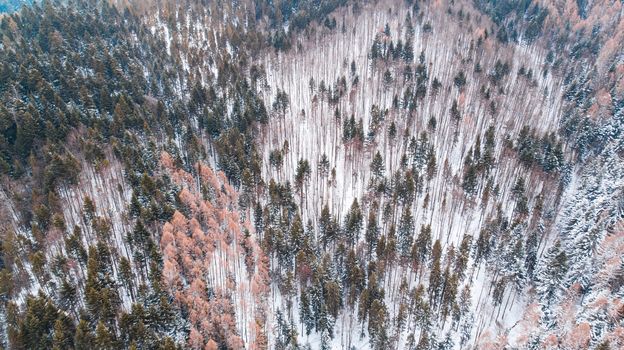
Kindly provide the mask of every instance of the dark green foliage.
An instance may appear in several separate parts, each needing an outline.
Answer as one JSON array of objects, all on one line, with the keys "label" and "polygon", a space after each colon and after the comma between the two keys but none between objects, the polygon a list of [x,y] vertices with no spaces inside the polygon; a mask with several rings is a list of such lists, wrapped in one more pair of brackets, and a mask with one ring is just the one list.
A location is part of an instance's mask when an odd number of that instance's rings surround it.
[{"label": "dark green foliage", "polygon": [[273,103],[273,109],[277,111],[283,115],[288,107],[289,107],[290,101],[289,103],[289,98],[286,92],[278,89],[275,99]]},{"label": "dark green foliage", "polygon": [[[4,36],[6,49],[0,53],[0,76],[3,80],[0,103],[0,170],[19,179],[25,171],[33,174],[32,182],[37,193],[33,209],[40,204],[52,208],[47,202],[48,194],[60,186],[76,184],[81,167],[76,160],[81,154],[71,154],[66,148],[68,134],[77,132],[85,158],[92,164],[98,166],[106,160],[106,150],[113,146],[114,154],[122,160],[129,180],[134,187],[145,173],[152,177],[160,151],[154,146],[146,146],[145,137],[157,135],[174,138],[179,132],[188,155],[184,161],[191,165],[205,153],[196,135],[204,128],[215,140],[221,167],[233,183],[240,184],[244,170],[248,169],[253,179],[258,179],[260,166],[250,126],[256,122],[267,122],[268,114],[262,100],[238,70],[247,70],[232,64],[219,65],[219,77],[228,81],[219,81],[221,89],[188,77],[189,98],[185,101],[183,92],[175,94],[170,87],[179,83],[170,71],[183,71],[179,62],[162,50],[163,44],[129,12],[122,14],[106,3],[79,2],[71,5],[46,5],[25,10],[12,19],[4,18],[1,32]],[[133,195],[131,215],[149,221],[167,219],[172,212],[173,198],[164,196],[162,183],[154,182],[158,190],[144,188]],[[226,99],[235,102],[231,112],[226,111]],[[199,130],[190,124],[194,116],[198,120]],[[140,46],[130,39],[136,36]],[[256,66],[256,76],[263,76]]]},{"label": "dark green foliage", "polygon": [[414,220],[411,214],[411,206],[406,206],[403,210],[399,223],[398,228],[398,246],[401,256],[405,257],[409,257],[411,251],[414,232]]},{"label": "dark green foliage", "polygon": [[527,166],[538,165],[545,171],[549,173],[553,172],[555,173],[562,169],[565,163],[562,144],[553,133],[544,135],[540,138],[536,137],[535,131],[526,126],[521,131],[518,137],[515,148],[521,161]]},{"label": "dark green foliage", "polygon": [[[307,27],[311,22],[315,21],[319,23],[323,23],[331,29],[335,28],[337,21],[332,17],[331,19],[326,16],[339,6],[343,6],[347,3],[346,0],[324,0],[320,1],[300,0],[291,0],[282,2],[264,1],[255,2],[255,10],[256,20],[260,20],[266,15],[269,19],[269,24],[274,33],[274,39],[270,41],[277,50],[286,50],[290,49],[290,39],[293,34],[301,31]],[[285,22],[289,22],[289,32],[287,35],[283,30]],[[275,37],[280,37],[276,41]]]},{"label": "dark green foliage", "polygon": [[509,63],[507,62],[502,62],[498,59],[495,64],[494,69],[490,72],[489,77],[491,82],[495,85],[496,85],[500,84],[502,79],[509,75],[510,71]]},{"label": "dark green foliage", "polygon": [[450,114],[452,119],[456,122],[458,122],[459,121],[461,117],[461,113],[459,110],[457,100],[453,100],[450,110]]},{"label": "dark green foliage", "polygon": [[347,241],[349,244],[354,245],[358,239],[361,230],[363,226],[363,218],[359,204],[356,198],[353,200],[350,210],[345,218],[345,225],[344,229]]},{"label": "dark green foliage", "polygon": [[465,191],[470,194],[474,194],[476,192],[477,180],[477,171],[473,164],[469,164],[466,171],[465,172],[463,178],[462,186],[464,190]]},{"label": "dark green foliage", "polygon": [[89,324],[86,320],[82,319],[78,323],[76,328],[76,332],[74,338],[74,344],[75,350],[92,350],[95,343],[95,338],[93,333],[90,328]]},{"label": "dark green foliage", "polygon": [[538,271],[536,277],[537,291],[544,304],[549,305],[558,297],[559,291],[565,289],[565,277],[568,270],[568,257],[562,249],[559,241],[557,241],[545,254],[542,265]]},{"label": "dark green foliage", "polygon": [[329,208],[326,203],[321,211],[319,222],[319,227],[320,239],[324,246],[336,239],[338,235],[340,228],[336,218],[331,215]]},{"label": "dark green foliage", "polygon": [[350,118],[343,118],[343,141],[347,142],[355,139],[356,140],[360,141],[360,142],[364,140],[364,134],[362,122],[361,118],[357,124],[353,113]]},{"label": "dark green foliage", "polygon": [[385,168],[383,159],[379,151],[378,150],[375,154],[371,163],[370,168],[373,174],[377,177],[383,177]]},{"label": "dark green foliage", "polygon": [[11,343],[13,349],[50,349],[54,346],[58,345],[60,349],[71,349],[73,344],[72,338],[74,333],[74,324],[72,320],[62,312],[45,296],[41,294],[36,297],[28,296],[26,302],[26,309],[16,323],[9,325],[12,330],[10,331],[13,335]]},{"label": "dark green foliage", "polygon": [[324,21],[323,20],[323,25],[327,28],[331,30],[334,30],[336,27],[336,19],[333,17],[326,17]]},{"label": "dark green foliage", "polygon": [[87,264],[87,279],[85,287],[85,299],[88,312],[94,320],[98,320],[110,325],[114,325],[117,308],[121,302],[115,282],[113,278],[112,263],[109,250],[104,244],[98,244],[97,248],[92,245],[89,249],[89,256]]},{"label": "dark green foliage", "polygon": [[275,341],[275,349],[282,350],[293,348],[297,348],[297,332],[294,326],[286,319],[284,317],[281,311],[278,309],[276,316],[276,325],[277,333]]},{"label": "dark green foliage", "polygon": [[432,238],[431,235],[431,225],[426,225],[428,226],[422,225],[420,231],[412,248],[412,258],[418,265],[422,265],[426,262],[428,257],[431,253]]},{"label": "dark green foliage", "polygon": [[475,0],[474,2],[478,9],[490,16],[499,27],[497,38],[504,43],[511,41],[518,42],[521,32],[523,40],[529,43],[533,42],[542,34],[542,30],[545,19],[549,14],[547,9],[542,7],[533,0],[522,0],[518,1],[510,0]]},{"label": "dark green foliage", "polygon": [[304,185],[308,182],[310,177],[311,171],[310,166],[308,161],[304,159],[300,159],[297,166],[295,177],[295,185],[299,190],[302,194]]},{"label": "dark green foliage", "polygon": [[282,151],[278,149],[279,150],[272,150],[269,155],[269,161],[270,165],[274,167],[278,172],[281,168],[283,163],[283,156]]},{"label": "dark green foliage", "polygon": [[[381,59],[385,61],[402,62],[409,64],[414,60],[414,50],[412,42],[413,38],[409,33],[406,37],[405,42],[399,38],[395,44],[394,40],[390,37],[390,28],[386,23],[383,33],[378,33],[375,37],[371,46],[369,57],[374,61]],[[389,74],[390,73],[387,69],[385,73]]]},{"label": "dark green foliage", "polygon": [[457,73],[457,74],[454,78],[454,83],[457,88],[462,89],[466,84],[466,77],[464,71],[461,71]]},{"label": "dark green foliage", "polygon": [[442,250],[441,245],[439,240],[436,240],[433,246],[431,253],[430,267],[429,286],[428,290],[431,302],[433,305],[437,305],[438,298],[441,296],[442,291],[443,278],[441,268],[441,264]]}]

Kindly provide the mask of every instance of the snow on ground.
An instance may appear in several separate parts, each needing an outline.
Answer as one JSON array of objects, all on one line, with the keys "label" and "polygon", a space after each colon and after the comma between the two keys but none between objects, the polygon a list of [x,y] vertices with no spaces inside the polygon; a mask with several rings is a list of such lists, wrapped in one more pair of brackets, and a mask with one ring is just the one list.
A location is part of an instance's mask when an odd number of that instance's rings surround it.
[{"label": "snow on ground", "polygon": [[[502,51],[490,40],[478,48],[475,44],[482,28],[487,26],[485,17],[480,19],[483,24],[446,18],[443,11],[424,11],[424,19],[414,21],[414,67],[418,64],[419,54],[423,51],[428,72],[428,94],[412,115],[392,107],[394,95],[402,98],[405,86],[401,77],[402,65],[379,63],[375,65],[369,57],[370,49],[376,35],[388,24],[395,42],[405,36],[407,8],[400,6],[389,9],[383,4],[363,6],[360,16],[354,18],[350,9],[338,10],[335,16],[339,25],[333,33],[320,26],[309,38],[299,38],[300,48],[290,52],[269,55],[263,62],[266,68],[268,88],[262,90],[266,105],[271,107],[279,88],[288,94],[291,103],[283,116],[275,110],[267,128],[263,129],[259,145],[263,149],[263,176],[293,183],[298,159],[308,159],[312,173],[304,192],[304,220],[316,221],[325,202],[343,219],[355,197],[366,208],[372,201],[367,190],[371,177],[369,165],[375,152],[379,150],[383,157],[387,175],[399,168],[401,155],[406,152],[407,143],[402,137],[406,131],[417,138],[425,130],[435,148],[438,171],[433,179],[425,183],[425,193],[429,194],[429,205],[424,209],[424,194],[419,196],[412,207],[416,230],[423,224],[431,224],[434,239],[439,238],[444,246],[451,244],[458,247],[464,234],[470,234],[476,239],[483,224],[497,210],[494,199],[483,205],[480,198],[485,182],[481,183],[477,196],[467,199],[461,188],[464,158],[479,134],[483,148],[485,131],[490,125],[495,128],[496,140],[495,155],[496,165],[491,175],[500,187],[499,201],[505,215],[512,216],[516,205],[510,192],[518,177],[526,173],[513,154],[503,148],[503,137],[508,134],[513,141],[523,126],[528,125],[540,132],[556,129],[562,114],[562,96],[561,79],[553,74],[541,75],[546,52],[539,47],[529,45],[507,46]],[[510,328],[522,317],[525,301],[509,287],[503,298],[503,306],[493,308],[488,290],[491,278],[482,265],[472,282],[473,304],[479,312],[473,330],[475,336],[488,329]],[[369,128],[373,103],[390,112],[374,140],[366,142],[362,149],[342,141],[342,119],[337,121],[333,115],[338,108],[341,118],[363,119],[365,135]],[[510,63],[510,73],[502,82],[499,94],[492,86],[492,99],[496,104],[496,112],[490,112],[490,101],[483,98],[480,87],[489,83],[488,73],[492,70],[497,60]],[[548,199],[553,190],[552,179],[533,171],[526,180],[530,199],[541,193]],[[318,91],[322,80],[326,87],[333,87],[343,75],[347,81],[346,95],[335,105],[330,105]],[[289,147],[281,170],[274,169],[269,162],[270,151],[283,148],[285,140]],[[335,181],[320,174],[317,165],[322,154],[326,154],[335,173]],[[459,101],[462,118],[457,126],[449,116],[449,109],[454,98]],[[466,74],[468,83],[464,91],[459,91],[453,84],[453,78],[462,69]],[[399,131],[396,142],[389,141],[387,129],[393,119]],[[395,81],[385,87],[382,80],[386,68],[392,72]],[[436,97],[431,92],[431,85],[435,77],[443,84]],[[517,74],[520,67],[534,71],[532,81]],[[352,86],[351,61],[355,63],[359,85]],[[426,127],[431,116],[437,119],[437,128],[433,132]],[[421,25],[426,22],[433,23],[433,33],[426,33]],[[484,72],[475,74],[474,66],[478,61]],[[340,335],[345,331],[339,319],[336,333]],[[316,86],[311,89],[311,78]],[[557,205],[547,201],[546,206]],[[447,22],[445,27],[435,26]]]}]

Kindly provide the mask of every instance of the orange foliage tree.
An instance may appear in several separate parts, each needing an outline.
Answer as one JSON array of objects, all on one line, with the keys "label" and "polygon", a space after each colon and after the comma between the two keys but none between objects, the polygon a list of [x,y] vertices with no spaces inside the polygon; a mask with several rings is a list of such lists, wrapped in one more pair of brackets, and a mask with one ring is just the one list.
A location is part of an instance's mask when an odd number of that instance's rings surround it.
[{"label": "orange foliage tree", "polygon": [[[242,223],[237,210],[238,194],[222,173],[216,173],[203,163],[195,166],[196,176],[176,167],[170,155],[164,152],[161,156],[161,164],[176,184],[181,188],[178,197],[183,206],[183,212],[176,211],[171,220],[163,226],[160,244],[163,254],[163,283],[166,289],[174,298],[176,304],[188,313],[192,327],[186,344],[193,349],[216,349],[222,345],[232,349],[241,349],[248,347],[255,349],[265,349],[267,345],[265,331],[266,311],[263,306],[269,288],[268,261],[255,241],[252,226],[248,221]],[[242,326],[251,323],[257,325],[246,332],[242,332]]]}]

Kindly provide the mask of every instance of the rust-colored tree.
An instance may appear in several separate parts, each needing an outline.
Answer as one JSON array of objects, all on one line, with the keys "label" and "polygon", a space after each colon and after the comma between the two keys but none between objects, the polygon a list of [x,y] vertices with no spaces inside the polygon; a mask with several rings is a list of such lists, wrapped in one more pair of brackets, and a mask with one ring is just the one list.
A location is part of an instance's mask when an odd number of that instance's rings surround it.
[{"label": "rust-colored tree", "polygon": [[[176,210],[171,220],[163,226],[160,244],[163,254],[163,284],[178,306],[188,313],[191,327],[187,343],[191,349],[216,349],[224,346],[230,349],[242,349],[248,346],[253,348],[262,349],[266,347],[266,311],[263,304],[269,289],[268,260],[258,248],[250,222],[242,222],[237,211],[238,195],[223,174],[213,172],[207,165],[196,164],[197,179],[189,173],[176,168],[170,154],[164,153],[160,156],[162,166],[181,189],[178,196],[186,214]],[[257,326],[244,333],[239,327],[254,322]]]}]

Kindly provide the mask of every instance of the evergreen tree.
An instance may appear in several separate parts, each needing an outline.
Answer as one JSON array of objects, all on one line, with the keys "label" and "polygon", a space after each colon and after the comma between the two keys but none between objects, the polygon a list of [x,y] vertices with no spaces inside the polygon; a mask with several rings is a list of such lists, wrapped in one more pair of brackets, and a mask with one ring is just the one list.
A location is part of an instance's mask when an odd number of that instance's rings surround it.
[{"label": "evergreen tree", "polygon": [[457,122],[460,120],[461,116],[458,106],[457,100],[453,100],[452,105],[450,111],[451,118],[456,122]]},{"label": "evergreen tree", "polygon": [[467,155],[464,163],[465,167],[463,179],[462,186],[465,192],[469,194],[473,194],[476,192],[477,182],[477,175],[478,175],[476,166],[473,163],[472,157],[470,153]]},{"label": "evergreen tree", "polygon": [[29,296],[26,300],[26,308],[21,318],[17,323],[12,325],[17,332],[16,337],[12,339],[12,347],[16,348],[35,349],[49,349],[54,346],[55,334],[57,330],[59,346],[63,347],[66,342],[66,338],[73,332],[73,324],[70,318],[61,313],[47,297],[40,293],[38,297]]},{"label": "evergreen tree", "polygon": [[303,188],[305,184],[309,181],[311,171],[310,166],[308,160],[300,159],[297,165],[296,173],[295,178],[295,186],[299,190],[301,198],[303,196]]},{"label": "evergreen tree", "polygon": [[352,203],[351,207],[345,219],[345,232],[346,238],[350,245],[354,245],[357,241],[359,239],[359,235],[362,228],[362,221],[363,219],[360,207],[356,197]]},{"label": "evergreen tree", "polygon": [[100,350],[112,350],[116,348],[114,339],[114,335],[108,330],[104,323],[100,321],[97,325],[95,335],[94,343],[95,349]]},{"label": "evergreen tree", "polygon": [[63,279],[60,287],[59,294],[59,303],[61,307],[65,310],[69,311],[73,310],[77,303],[77,290],[76,286],[66,279]]},{"label": "evergreen tree", "polygon": [[383,159],[379,151],[377,151],[374,156],[370,166],[372,172],[375,177],[380,178],[384,176],[384,164]]},{"label": "evergreen tree", "polygon": [[319,219],[319,229],[321,240],[325,246],[330,242],[336,239],[338,234],[338,225],[335,218],[330,214],[329,206],[326,203],[321,211],[321,215]]},{"label": "evergreen tree", "polygon": [[399,249],[401,256],[406,257],[410,255],[413,239],[414,225],[413,218],[411,214],[411,206],[405,206],[399,222],[398,231],[398,243]]},{"label": "evergreen tree", "polygon": [[565,252],[561,249],[561,245],[558,240],[546,253],[543,259],[543,262],[538,269],[536,278],[537,290],[540,299],[547,307],[551,305],[554,300],[558,297],[558,292],[564,288],[565,277],[568,269],[568,258]]},{"label": "evergreen tree", "polygon": [[459,72],[458,73],[454,78],[454,82],[455,86],[459,88],[459,89],[463,88],[466,84],[466,77],[464,72],[463,70]]},{"label": "evergreen tree", "polygon": [[95,345],[95,338],[90,329],[89,325],[87,321],[83,319],[81,319],[78,324],[76,328],[76,332],[74,336],[74,346],[75,350],[88,350],[92,349]]},{"label": "evergreen tree", "polygon": [[68,316],[60,314],[55,322],[54,327],[54,333],[52,343],[52,348],[56,350],[65,349],[73,349],[73,343],[74,325],[72,320]]},{"label": "evergreen tree", "polygon": [[389,345],[389,341],[387,331],[387,324],[388,313],[382,300],[374,299],[371,304],[369,313],[368,324],[368,330],[370,337],[370,341],[372,349],[386,349]]},{"label": "evergreen tree", "polygon": [[428,257],[431,252],[432,239],[431,234],[431,229],[430,225],[422,225],[420,231],[414,244],[417,248],[415,252],[415,257],[420,264],[426,262]]},{"label": "evergreen tree", "polygon": [[299,308],[299,318],[302,325],[302,334],[304,325],[305,327],[305,332],[308,336],[314,327],[314,321],[312,313],[310,309],[310,303],[306,292],[303,288],[300,293]]},{"label": "evergreen tree", "polygon": [[526,242],[526,255],[524,264],[526,269],[527,277],[532,280],[534,276],[534,272],[537,264],[538,249],[539,239],[538,235],[541,234],[542,227],[541,223],[537,230],[532,230],[529,235]]},{"label": "evergreen tree", "polygon": [[416,350],[429,350],[430,348],[430,344],[428,332],[424,331],[423,331],[420,336],[419,342],[418,343],[416,347]]},{"label": "evergreen tree", "polygon": [[437,301],[442,291],[442,283],[443,281],[441,267],[441,258],[442,250],[441,245],[438,239],[434,244],[432,249],[431,258],[429,284],[429,290],[430,300],[432,300],[433,305],[437,305]]},{"label": "evergreen tree", "polygon": [[380,231],[377,222],[377,217],[375,209],[371,209],[369,212],[368,222],[367,223],[365,235],[365,239],[368,246],[369,256],[375,248],[377,242],[379,238]]}]

